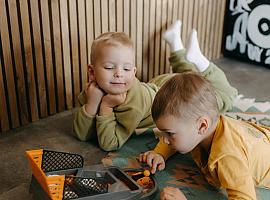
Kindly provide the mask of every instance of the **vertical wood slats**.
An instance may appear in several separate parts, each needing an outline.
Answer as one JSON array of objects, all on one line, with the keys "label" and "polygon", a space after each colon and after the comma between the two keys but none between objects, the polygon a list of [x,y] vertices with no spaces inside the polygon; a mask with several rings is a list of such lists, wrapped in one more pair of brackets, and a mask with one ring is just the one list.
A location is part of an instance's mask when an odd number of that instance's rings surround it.
[{"label": "vertical wood slats", "polygon": [[81,89],[80,88],[80,79],[79,58],[79,53],[78,34],[78,25],[77,21],[78,21],[77,17],[76,0],[70,0],[69,3],[68,8],[69,6],[69,33],[71,40],[71,64],[73,81],[72,85],[73,89],[73,102],[79,94]]},{"label": "vertical wood slats", "polygon": [[[79,28],[79,43],[80,63],[79,68],[81,68],[81,88],[79,89],[83,89],[82,88],[87,81],[87,62],[88,64],[87,57],[87,49],[86,26],[86,22],[85,5],[86,7],[84,0],[79,0],[78,3],[78,18],[79,24],[78,22]],[[75,102],[77,102],[76,100]]]},{"label": "vertical wood slats", "polygon": [[44,1],[40,1],[42,25],[43,31],[43,37],[45,56],[45,68],[47,80],[48,99],[49,109],[49,114],[53,114],[56,113],[56,103],[55,90],[54,75],[54,71],[52,59],[52,48],[51,44],[52,40],[51,40],[49,16],[49,9],[48,0],[42,0]]},{"label": "vertical wood slats", "polygon": [[148,59],[149,57],[148,51],[149,49],[149,43],[154,43],[153,38],[150,38],[149,35],[149,30],[148,30],[150,22],[149,21],[149,7],[151,11],[151,7],[155,5],[151,5],[156,1],[150,1],[144,0],[143,5],[143,34],[142,32],[143,38],[143,50],[142,55],[143,53],[142,73],[141,80],[143,81],[147,81],[148,77],[148,73],[150,68],[154,66],[152,66],[148,65],[149,61]]},{"label": "vertical wood slats", "polygon": [[27,97],[25,85],[24,69],[23,66],[22,53],[19,29],[19,25],[18,18],[16,2],[15,0],[11,0],[9,1],[8,2],[8,7],[9,11],[13,11],[14,12],[9,12],[10,20],[10,24],[12,35],[12,39],[14,58],[16,70],[15,69],[16,73],[17,85],[16,83],[17,89],[18,101],[20,117],[22,125],[24,125],[28,123],[29,119],[29,115],[27,105]]},{"label": "vertical wood slats", "polygon": [[83,88],[87,80],[87,66],[90,62],[91,44],[96,37],[107,31],[122,31],[129,35],[133,41],[136,55],[137,77],[144,82],[157,75],[169,72],[169,61],[170,49],[161,36],[170,25],[178,19],[182,20],[181,37],[185,46],[187,46],[190,32],[192,28],[196,28],[201,49],[204,54],[210,59],[215,59],[221,57],[221,45],[226,0],[218,2],[211,0],[80,0],[0,0],[0,103],[1,107],[0,122],[0,132],[21,126],[44,117],[72,108],[77,105],[77,95]]},{"label": "vertical wood slats", "polygon": [[65,109],[65,94],[64,89],[65,91],[64,84],[63,70],[62,49],[61,36],[60,17],[60,13],[59,4],[58,0],[51,0],[51,7],[50,5],[51,13],[51,27],[52,31],[53,47],[54,54],[53,55],[54,59],[56,86],[56,94],[58,112],[64,111]]},{"label": "vertical wood slats", "polygon": [[71,71],[72,71],[71,67],[71,63],[70,46],[71,46],[70,41],[69,33],[68,8],[67,1],[60,1],[60,13],[61,27],[62,47],[62,53],[64,69],[64,74],[65,92],[66,94],[65,99],[66,107],[70,110],[73,106],[73,97],[72,84]]},{"label": "vertical wood slats", "polygon": [[7,108],[7,100],[5,95],[5,91],[3,77],[2,70],[2,66],[1,61],[2,63],[2,59],[0,56],[0,98],[2,109],[1,107],[0,118],[0,127],[2,131],[6,131],[9,130],[10,126],[9,127],[9,122]]},{"label": "vertical wood slats", "polygon": [[[150,1],[149,21],[149,34],[150,36],[148,41],[146,39],[145,44],[147,48],[148,45],[149,51],[148,58],[149,62],[147,66],[144,66],[144,68],[148,69],[148,74],[147,79],[143,79],[145,80],[150,79],[154,76],[155,56],[155,41],[154,43],[155,35],[155,15],[156,10],[155,7],[156,1]],[[144,21],[145,25],[147,22]],[[145,38],[147,39],[149,37]],[[145,17],[144,18],[145,20]]]},{"label": "vertical wood slats", "polygon": [[[161,48],[160,50],[161,36],[161,20],[162,0],[156,0],[156,6],[155,23],[155,40],[152,42],[155,42],[155,53],[154,51],[155,56],[154,59],[155,57],[154,67],[153,65],[154,72],[153,76],[155,77],[156,76],[159,74],[160,65],[159,65],[160,60],[160,56]],[[151,36],[150,38],[152,39]]]},{"label": "vertical wood slats", "polygon": [[[143,17],[143,0],[137,0],[137,5],[136,22],[137,29],[136,44],[136,59],[137,73],[137,77],[140,79],[142,79],[142,60],[143,40],[142,36],[143,37],[142,33],[143,23],[144,21],[142,15]],[[142,17],[137,17],[140,16]]]},{"label": "vertical wood slats", "polygon": [[17,96],[16,92],[14,76],[14,67],[12,61],[11,49],[9,32],[8,27],[8,20],[7,11],[5,10],[6,6],[5,0],[1,0],[0,3],[0,16],[1,14],[0,23],[0,27],[1,27],[0,31],[2,44],[2,52],[3,56],[4,66],[3,68],[6,76],[6,85],[7,89],[6,94],[7,100],[9,104],[9,110],[11,121],[11,127],[13,128],[18,127],[20,123],[19,120]]},{"label": "vertical wood slats", "polygon": [[22,0],[19,5],[20,9],[21,17],[21,25],[22,29],[21,33],[23,40],[24,55],[23,55],[25,62],[26,75],[27,79],[27,84],[26,88],[28,88],[28,92],[29,100],[30,107],[31,121],[35,121],[39,119],[38,106],[37,93],[37,89],[35,81],[35,72],[33,56],[33,52],[31,36],[30,23],[29,9],[28,7],[27,0]]},{"label": "vertical wood slats", "polygon": [[86,0],[85,4],[86,6],[86,25],[87,45],[88,53],[87,58],[88,56],[87,62],[88,64],[91,63],[90,54],[91,56],[91,45],[95,37],[94,34],[94,23],[93,6],[93,1],[88,1]]},{"label": "vertical wood slats", "polygon": [[45,69],[43,57],[42,38],[41,34],[42,34],[40,25],[41,25],[40,17],[39,12],[39,4],[38,6],[39,1],[34,0],[30,0],[30,11],[32,22],[32,27],[31,31],[33,39],[34,53],[34,57],[36,70],[37,84],[38,92],[39,106],[40,116],[45,118],[48,114],[47,105],[47,94],[46,92],[47,86],[45,82],[45,72],[44,74]]}]

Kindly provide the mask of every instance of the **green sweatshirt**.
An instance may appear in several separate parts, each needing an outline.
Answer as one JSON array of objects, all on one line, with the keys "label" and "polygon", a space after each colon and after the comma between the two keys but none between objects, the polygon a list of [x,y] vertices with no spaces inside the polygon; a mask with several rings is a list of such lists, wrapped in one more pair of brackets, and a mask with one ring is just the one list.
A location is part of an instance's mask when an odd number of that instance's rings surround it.
[{"label": "green sweatshirt", "polygon": [[[91,140],[97,137],[100,147],[106,151],[117,150],[123,145],[134,132],[135,128],[147,128],[155,126],[151,116],[151,108],[155,95],[160,87],[175,74],[164,74],[156,77],[147,83],[140,82],[137,78],[130,90],[127,92],[127,96],[124,103],[114,108],[112,114],[107,116],[89,116],[85,113],[83,105],[86,103],[86,97],[83,91],[78,97],[80,105],[82,106],[75,115],[74,123],[73,126],[76,137],[82,141],[86,141]],[[237,90],[230,86],[223,72],[217,67],[211,63],[207,70],[201,74],[212,82],[216,91],[218,104],[221,111],[225,111],[231,108],[233,101],[237,94]],[[181,73],[187,71],[196,71],[196,67],[191,63],[185,60],[185,49],[171,54],[170,60],[174,73]]]}]

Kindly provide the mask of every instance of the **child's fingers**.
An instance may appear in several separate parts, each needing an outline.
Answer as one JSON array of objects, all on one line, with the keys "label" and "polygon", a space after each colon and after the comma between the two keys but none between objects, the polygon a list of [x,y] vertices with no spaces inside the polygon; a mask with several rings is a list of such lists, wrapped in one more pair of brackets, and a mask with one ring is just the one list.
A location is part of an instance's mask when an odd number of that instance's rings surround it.
[{"label": "child's fingers", "polygon": [[160,194],[160,200],[165,200],[164,193],[163,189]]},{"label": "child's fingers", "polygon": [[165,167],[165,162],[160,162],[158,166],[158,170],[160,171],[164,169]]},{"label": "child's fingers", "polygon": [[167,187],[164,188],[164,191],[167,193],[172,195],[176,189],[177,188],[167,186]]},{"label": "child's fingers", "polygon": [[86,83],[84,87],[84,88],[85,94],[90,86],[90,83]]},{"label": "child's fingers", "polygon": [[153,159],[152,164],[151,174],[152,172],[154,174],[155,173],[157,168],[159,169],[159,165],[163,163],[159,160],[161,159]]},{"label": "child's fingers", "polygon": [[184,194],[183,194],[179,188],[169,187],[165,187],[163,190],[164,195],[162,196],[166,197],[163,199],[166,199],[171,200],[169,199],[176,200],[187,200]]},{"label": "child's fingers", "polygon": [[142,162],[146,162],[147,158],[147,152],[146,152],[140,155],[140,161]]},{"label": "child's fingers", "polygon": [[163,193],[162,197],[163,195],[163,199],[168,200],[173,200],[175,198],[173,192],[173,188],[169,187],[165,187],[162,192]]},{"label": "child's fingers", "polygon": [[88,78],[88,82],[90,82],[94,81],[94,75],[93,70],[89,67],[88,66],[87,74]]},{"label": "child's fingers", "polygon": [[152,154],[148,151],[147,153],[146,151],[143,155],[143,162],[146,162],[148,164],[147,160],[151,157],[148,157]]},{"label": "child's fingers", "polygon": [[167,187],[166,187],[162,190],[161,195],[161,200],[175,200],[175,198],[173,194],[172,196],[171,190]]},{"label": "child's fingers", "polygon": [[160,194],[160,200],[166,200],[164,190],[162,190]]},{"label": "child's fingers", "polygon": [[146,163],[151,167],[152,167],[152,163],[154,158],[153,154],[150,153],[150,155],[149,153],[146,159]]},{"label": "child's fingers", "polygon": [[140,154],[138,158],[139,162],[144,162],[143,159],[144,153],[143,153],[141,154]]}]

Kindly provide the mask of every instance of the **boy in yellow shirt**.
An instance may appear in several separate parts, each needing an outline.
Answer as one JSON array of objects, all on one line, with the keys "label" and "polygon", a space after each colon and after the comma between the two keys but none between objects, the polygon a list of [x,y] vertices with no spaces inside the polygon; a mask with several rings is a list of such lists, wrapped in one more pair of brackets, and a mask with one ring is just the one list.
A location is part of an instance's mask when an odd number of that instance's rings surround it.
[{"label": "boy in yellow shirt", "polygon": [[[163,147],[160,144],[159,152],[151,151],[140,155],[140,160],[149,164],[152,168],[153,173],[159,165],[165,165],[164,156],[171,154],[168,150],[166,144],[170,145],[172,151],[176,150],[183,154],[190,152],[195,162],[208,182],[214,186],[226,189],[229,200],[256,200],[255,186],[262,187],[270,189],[270,127],[261,126],[248,122],[235,120],[220,114],[214,90],[210,82],[200,75],[196,73],[183,73],[175,76],[164,84],[157,93],[154,100],[152,108],[152,116],[157,126],[160,130],[165,132]],[[161,200],[182,200],[186,199],[183,193],[178,188],[168,187],[161,192]]]},{"label": "boy in yellow shirt", "polygon": [[[136,78],[135,53],[133,44],[129,37],[123,33],[115,32],[102,34],[94,41],[91,48],[91,63],[88,70],[89,82],[84,90],[78,97],[81,107],[75,115],[74,123],[74,131],[77,137],[83,141],[97,139],[101,148],[106,151],[117,150],[123,145],[134,132],[135,128],[147,128],[155,126],[151,116],[151,108],[154,97],[161,85],[176,74],[164,74],[156,77],[148,83],[141,82]],[[219,103],[219,110],[224,111],[230,108],[234,99],[237,94],[237,90],[230,86],[224,73],[216,66],[208,61],[201,53],[196,40],[197,36],[195,31],[191,35],[190,44],[187,53],[183,46],[180,35],[180,28],[181,24],[179,20],[165,33],[165,38],[169,43],[171,47],[171,55],[170,60],[172,67],[174,73],[181,73],[185,71],[199,71],[214,85],[216,93],[216,97]]]}]

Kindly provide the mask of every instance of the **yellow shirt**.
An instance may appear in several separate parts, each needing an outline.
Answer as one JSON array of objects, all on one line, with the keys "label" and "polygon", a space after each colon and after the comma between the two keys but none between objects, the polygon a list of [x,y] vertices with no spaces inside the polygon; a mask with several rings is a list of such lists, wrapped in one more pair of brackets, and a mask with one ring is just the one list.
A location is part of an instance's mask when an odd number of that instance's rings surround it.
[{"label": "yellow shirt", "polygon": [[208,182],[212,185],[226,189],[230,200],[240,199],[251,200],[249,199],[256,200],[255,186],[262,187],[270,189],[270,127],[259,126],[248,122],[240,121],[229,118],[230,117],[221,116],[213,138],[210,152],[208,158],[203,158],[204,155],[199,146],[194,149],[191,153],[194,160],[204,175]]}]

